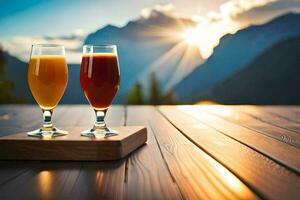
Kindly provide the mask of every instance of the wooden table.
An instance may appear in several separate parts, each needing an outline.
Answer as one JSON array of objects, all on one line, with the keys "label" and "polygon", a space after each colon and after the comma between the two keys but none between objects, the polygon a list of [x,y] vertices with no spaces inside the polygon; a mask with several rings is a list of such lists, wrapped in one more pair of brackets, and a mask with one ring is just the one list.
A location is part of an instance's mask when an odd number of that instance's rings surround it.
[{"label": "wooden table", "polygon": [[[0,199],[171,199],[280,199],[287,200],[300,198],[300,107],[294,106],[161,106],[157,107],[149,106],[114,106],[108,112],[107,121],[110,126],[146,125],[148,129],[148,142],[126,158],[116,161],[98,162],[10,161],[0,161]],[[0,135],[5,135],[37,128],[41,123],[41,111],[35,106],[0,106]],[[88,128],[92,125],[94,118],[93,113],[87,105],[58,106],[54,113],[54,121],[57,127],[67,129],[76,126]]]}]

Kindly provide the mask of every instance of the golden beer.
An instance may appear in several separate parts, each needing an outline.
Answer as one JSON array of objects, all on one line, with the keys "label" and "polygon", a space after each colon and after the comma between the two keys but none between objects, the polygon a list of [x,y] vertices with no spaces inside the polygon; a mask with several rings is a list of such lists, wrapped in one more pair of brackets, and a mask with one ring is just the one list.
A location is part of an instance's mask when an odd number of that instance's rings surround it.
[{"label": "golden beer", "polygon": [[56,107],[61,98],[64,93],[65,89],[67,85],[68,77],[68,69],[66,60],[65,56],[61,55],[35,55],[30,58],[28,72],[28,81],[30,89],[34,98],[39,105],[43,110],[51,110]]}]

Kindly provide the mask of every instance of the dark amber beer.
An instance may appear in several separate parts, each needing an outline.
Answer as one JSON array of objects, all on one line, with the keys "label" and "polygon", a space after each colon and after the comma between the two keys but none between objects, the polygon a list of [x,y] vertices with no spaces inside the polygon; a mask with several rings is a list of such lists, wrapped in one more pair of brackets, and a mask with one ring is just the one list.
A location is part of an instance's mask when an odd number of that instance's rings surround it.
[{"label": "dark amber beer", "polygon": [[111,104],[118,90],[120,81],[120,77],[118,65],[118,60],[116,54],[112,53],[93,53],[91,54],[84,54],[82,57],[81,69],[80,74],[80,80],[83,91],[88,100],[92,107],[96,110],[106,110]]},{"label": "dark amber beer", "polygon": [[118,132],[106,126],[104,119],[106,115],[106,112],[112,103],[115,96],[119,88],[120,82],[120,76],[118,58],[117,53],[117,49],[116,45],[84,45],[83,49],[83,53],[80,74],[80,81],[82,89],[88,101],[93,108],[95,112],[96,118],[93,128],[81,132],[82,137],[83,136],[101,138],[110,136],[118,134]]}]

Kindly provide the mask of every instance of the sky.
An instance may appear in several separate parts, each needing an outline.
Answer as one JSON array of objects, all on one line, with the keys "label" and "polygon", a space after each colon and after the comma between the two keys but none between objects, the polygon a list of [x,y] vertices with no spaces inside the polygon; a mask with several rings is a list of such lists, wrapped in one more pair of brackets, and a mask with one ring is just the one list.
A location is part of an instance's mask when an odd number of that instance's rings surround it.
[{"label": "sky", "polygon": [[112,24],[121,26],[130,20],[138,17],[142,9],[154,7],[156,5],[173,4],[176,9],[180,14],[189,16],[192,13],[205,13],[206,9],[216,9],[220,3],[225,2],[224,0],[216,0],[212,3],[208,0],[189,0],[188,4],[183,0],[168,1],[166,0],[116,0],[112,1],[102,0],[91,0],[87,1],[79,0],[54,0],[50,1],[40,0],[13,0],[5,1],[1,0],[0,13],[0,23],[1,27],[0,38],[5,38],[10,37],[13,35],[34,36],[43,35],[54,35],[71,34],[77,30],[80,29],[90,32],[106,24]]},{"label": "sky", "polygon": [[105,0],[91,0],[87,1],[79,0],[17,0],[0,1],[0,43],[8,52],[24,61],[28,59],[31,43],[46,43],[51,37],[51,42],[63,43],[69,51],[70,60],[76,62],[78,61],[71,59],[78,56],[76,50],[81,45],[86,35],[108,24],[123,26],[129,21],[142,17],[146,17],[153,9],[169,13],[176,17],[184,17],[193,19],[199,24],[194,30],[186,30],[181,36],[188,42],[197,44],[205,59],[212,53],[213,47],[217,45],[220,37],[228,33],[232,33],[251,24],[258,24],[263,23],[277,16],[290,11],[296,12],[300,12],[300,0],[115,0],[111,1]]}]

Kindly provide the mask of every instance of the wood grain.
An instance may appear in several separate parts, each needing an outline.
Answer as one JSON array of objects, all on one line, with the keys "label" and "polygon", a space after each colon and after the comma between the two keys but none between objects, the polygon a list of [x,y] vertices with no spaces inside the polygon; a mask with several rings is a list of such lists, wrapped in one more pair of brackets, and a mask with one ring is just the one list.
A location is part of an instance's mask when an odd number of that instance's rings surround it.
[{"label": "wood grain", "polygon": [[[171,107],[160,107],[160,111],[187,137],[198,146],[203,149],[223,164],[235,174],[239,177],[249,186],[255,191],[257,191],[263,197],[269,199],[297,199],[300,194],[300,181],[299,176],[273,161],[264,156],[258,152],[244,145],[216,130],[204,124],[205,122],[198,120],[198,122],[194,124],[187,124],[185,123],[197,118],[192,115]],[[205,116],[208,114],[201,113]],[[181,119],[177,119],[179,115]]]},{"label": "wood grain", "polygon": [[257,132],[273,138],[290,145],[300,148],[300,134],[284,129],[274,126],[270,124],[254,118],[236,109],[235,108],[234,110],[235,106],[203,106],[202,108],[206,111],[222,118],[226,120],[242,126],[248,128]]},{"label": "wood grain", "polygon": [[25,163],[21,161],[0,161],[0,185],[2,185],[18,176],[23,173],[24,173],[30,169],[30,168],[39,164],[39,161],[33,162],[29,162]]},{"label": "wood grain", "polygon": [[[293,199],[299,197],[299,175],[297,164],[299,160],[298,153],[290,152],[290,147],[296,149],[297,141],[297,120],[289,120],[300,115],[300,107],[284,107],[280,110],[274,110],[270,107],[254,107],[262,113],[267,113],[271,121],[273,116],[281,122],[280,126],[287,124],[288,129],[281,128],[252,117],[245,113],[242,122],[231,121],[223,116],[210,113],[202,109],[205,119],[193,116],[181,109],[179,114],[175,107],[161,107],[168,108],[171,113],[167,120],[156,108],[149,106],[129,106],[126,112],[123,106],[114,106],[109,109],[106,121],[110,126],[137,125],[146,125],[149,132],[148,143],[124,158],[116,161],[77,162],[37,161],[0,161],[0,199],[260,199]],[[0,106],[0,134],[4,134],[30,130],[41,125],[41,114],[37,106],[6,106]],[[62,105],[55,109],[53,120],[58,128],[69,130],[77,127],[81,130],[90,129],[96,119],[92,110],[88,105]],[[281,134],[289,136],[290,141],[280,141]],[[194,112],[199,113],[198,107],[189,107]],[[233,111],[240,114],[240,107]],[[173,126],[168,120],[174,122]]]},{"label": "wood grain", "polygon": [[[0,185],[0,199],[64,199],[97,199],[102,197],[100,196],[107,197],[104,199],[123,199],[125,166],[125,160],[121,160],[116,162],[94,162],[90,163],[80,162],[42,162],[38,165],[34,165],[28,168],[26,164],[22,164],[18,163],[18,166],[24,167],[26,171],[17,175],[18,171],[14,174],[12,170],[11,174],[15,176],[9,177],[9,181],[2,185]],[[116,126],[123,125],[124,115],[124,109],[121,107],[117,107],[116,109],[112,108],[113,112],[108,112],[107,120],[108,124],[112,124]],[[106,181],[100,184],[99,179],[91,179],[86,177],[94,177],[98,174],[102,174],[101,178]],[[76,121],[79,122],[80,116],[73,112],[74,123],[70,126],[76,126]],[[37,186],[37,182],[43,182],[44,193]],[[16,193],[15,191],[24,186],[25,184],[27,188]],[[0,168],[0,176],[8,171]],[[69,120],[66,116],[62,115],[61,120]],[[91,127],[94,121],[90,121],[87,128]],[[11,161],[11,168],[13,169],[16,165]],[[67,106],[67,109],[73,109],[73,106]],[[113,184],[116,187],[106,187]],[[82,188],[86,188],[85,192],[82,192]],[[88,105],[85,110],[89,110]],[[29,161],[25,163],[32,163],[32,161]]]},{"label": "wood grain", "polygon": [[300,124],[298,123],[296,123],[278,116],[265,112],[258,108],[253,106],[238,106],[233,108],[237,109],[245,113],[246,113],[252,117],[262,121],[266,123],[268,123],[274,126],[282,128],[287,130],[297,132],[295,133],[300,133]]},{"label": "wood grain", "polygon": [[[0,130],[0,136],[2,136],[16,133],[21,132],[25,132],[33,130],[41,127],[43,119],[42,112],[38,107],[39,106],[30,106],[18,105],[13,107],[9,106],[7,107],[11,108],[11,111],[5,109],[4,115],[2,115],[2,119],[0,121],[0,127],[2,127]],[[60,107],[55,109],[53,116],[54,123],[55,125],[55,122],[60,120],[60,119],[68,108],[68,106],[62,106]]]},{"label": "wood grain", "polygon": [[113,162],[112,161],[106,162],[84,162],[81,169],[79,174],[68,198],[69,199],[92,199],[90,200],[97,199],[125,199],[125,185],[124,181],[125,177],[125,160],[121,159]]},{"label": "wood grain", "polygon": [[[0,133],[1,136],[12,134],[22,131],[29,131],[37,128],[41,126],[42,117],[42,113],[38,107],[39,106],[17,105],[2,105],[0,108],[0,112],[2,115],[8,115],[8,117],[1,118]],[[38,166],[39,162],[32,162],[12,161],[1,161],[0,177],[1,183],[3,182],[10,181],[16,178],[21,174],[26,172],[34,166]],[[56,117],[61,115],[66,108],[64,105],[63,108],[59,108],[57,114],[56,112]],[[6,169],[7,165],[10,168]]]},{"label": "wood grain", "polygon": [[0,187],[0,198],[3,199],[52,199],[65,198],[72,187],[75,180],[78,175],[79,171],[76,169],[79,163],[70,162],[68,163],[44,162],[30,168],[24,173],[21,174],[14,179],[8,182]]},{"label": "wood grain", "polygon": [[[176,183],[172,178],[168,168],[165,163],[152,131],[148,124],[147,128],[148,130],[148,139],[147,144],[143,146],[131,155],[128,159],[127,165],[126,188],[126,199],[150,199],[166,199],[164,200],[182,199],[180,191]],[[127,116],[126,125],[129,126],[143,125],[147,125],[147,118],[144,111],[137,107],[131,106],[127,108]],[[149,109],[153,109],[152,107]]]},{"label": "wood grain", "polygon": [[[149,123],[148,127],[152,129],[154,135],[167,166],[170,171],[180,190],[184,199],[255,199],[259,198],[235,176],[220,164],[192,143],[173,126],[159,113],[151,107],[139,107],[132,111],[134,113],[142,113],[142,116],[137,117],[140,121],[142,117]],[[234,184],[230,184],[231,180]]]},{"label": "wood grain", "polygon": [[[12,175],[6,183],[0,186],[0,199],[57,199],[60,197],[64,198],[66,196],[70,194],[64,189],[72,187],[79,173],[81,167],[81,163],[69,162],[64,163],[60,162],[45,162],[30,161],[22,162],[10,161],[10,169],[16,169],[14,176],[11,170]],[[22,125],[24,118],[15,118],[17,124],[20,119],[20,124]],[[5,174],[6,170],[0,168],[0,175]],[[18,167],[23,168],[24,173],[18,173]],[[36,119],[41,118],[41,114],[37,112],[36,116],[35,114]],[[40,123],[33,120],[32,123],[36,123],[40,127]],[[62,115],[62,120],[65,120]],[[28,128],[31,130],[32,126]],[[68,110],[71,107],[67,107]]]},{"label": "wood grain", "polygon": [[119,159],[127,155],[146,142],[147,138],[147,131],[145,127],[141,126],[132,126],[128,127],[114,127],[112,128],[120,133],[118,135],[106,138],[99,138],[101,139],[85,137],[79,135],[83,128],[77,127],[69,130],[69,134],[64,136],[49,139],[33,137],[29,137],[26,133],[13,134],[8,136],[0,137],[0,159],[9,160],[60,160],[83,161],[90,161],[113,160]]},{"label": "wood grain", "polygon": [[260,108],[261,110],[277,116],[284,119],[295,123],[299,123],[300,125],[300,110],[298,106],[261,106]]},{"label": "wood grain", "polygon": [[236,124],[225,120],[208,113],[203,109],[199,106],[192,107],[179,106],[178,109],[183,111],[189,114],[208,126],[248,146],[265,155],[283,165],[293,170],[299,174],[300,172],[300,150],[297,148],[283,143],[270,137],[263,135],[249,129]]},{"label": "wood grain", "polygon": [[[116,161],[90,162],[83,162],[81,167],[79,176],[78,176],[70,194],[68,199],[125,199],[125,171],[126,158],[120,160]],[[125,121],[125,111],[123,106],[113,106],[108,112],[106,118],[106,123],[110,126],[120,126],[124,125]],[[95,118],[94,114],[88,106],[86,106],[86,110],[87,114],[83,114],[89,118],[82,118],[78,123],[82,125],[86,125],[86,128],[89,128],[93,125]]]}]

